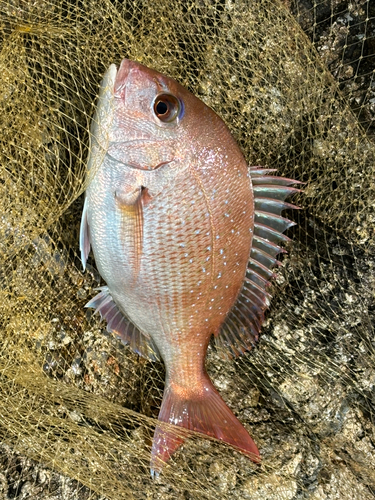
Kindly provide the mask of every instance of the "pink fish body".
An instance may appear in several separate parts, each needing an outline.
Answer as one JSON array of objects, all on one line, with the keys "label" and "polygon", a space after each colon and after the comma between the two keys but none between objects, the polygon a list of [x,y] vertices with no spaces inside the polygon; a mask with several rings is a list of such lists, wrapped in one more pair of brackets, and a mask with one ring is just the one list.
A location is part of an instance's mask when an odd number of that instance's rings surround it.
[{"label": "pink fish body", "polygon": [[[258,449],[248,433],[224,402],[210,380],[205,369],[206,350],[212,334],[233,356],[250,349],[257,337],[269,299],[266,287],[280,249],[278,241],[288,239],[281,233],[293,223],[280,216],[281,210],[289,205],[283,200],[298,189],[289,186],[295,181],[264,175],[270,172],[253,166],[250,170],[241,152],[224,123],[213,111],[174,80],[133,61],[123,60],[119,69],[112,64],[103,78],[98,105],[91,129],[91,150],[88,167],[89,175],[81,227],[81,250],[84,267],[91,245],[99,272],[108,285],[87,305],[96,309],[107,321],[107,327],[143,357],[163,360],[166,368],[165,390],[158,419],[224,440],[257,462],[261,460]],[[184,440],[157,426],[152,447],[151,470],[157,472]]]}]

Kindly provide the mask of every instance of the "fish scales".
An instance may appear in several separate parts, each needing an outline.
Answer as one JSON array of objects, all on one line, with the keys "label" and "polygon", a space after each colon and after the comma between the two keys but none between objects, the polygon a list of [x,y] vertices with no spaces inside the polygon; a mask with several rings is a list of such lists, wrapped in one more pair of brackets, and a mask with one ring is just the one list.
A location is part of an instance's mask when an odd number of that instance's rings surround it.
[{"label": "fish scales", "polygon": [[[299,191],[276,177],[269,177],[256,201],[262,210],[255,211],[251,172],[258,185],[263,186],[262,180],[269,170],[249,168],[241,152],[224,123],[214,112],[174,80],[132,61],[124,60],[118,70],[112,64],[103,79],[97,110],[91,128],[91,149],[88,165],[88,182],[81,227],[81,252],[84,266],[91,246],[100,273],[108,285],[86,306],[95,308],[108,322],[107,329],[116,333],[138,353],[151,359],[162,358],[166,368],[165,390],[158,419],[218,438],[237,448],[258,463],[260,459],[258,448],[246,430],[223,401],[206,373],[205,358],[209,340],[213,334],[237,354],[249,349],[257,335],[268,303],[267,280],[262,277],[276,261],[274,257],[279,227],[287,227],[292,224],[278,215],[286,205],[283,201],[290,192]],[[167,460],[184,440],[158,425],[155,431],[151,455],[152,474],[158,474]],[[265,233],[272,231],[272,241],[253,237],[256,216]],[[249,265],[255,279],[246,277]],[[229,330],[220,333],[227,318]],[[234,323],[233,315],[237,310],[239,315]],[[272,213],[264,211],[270,205]],[[264,252],[270,247],[271,256]],[[274,199],[274,191],[280,200]]]}]

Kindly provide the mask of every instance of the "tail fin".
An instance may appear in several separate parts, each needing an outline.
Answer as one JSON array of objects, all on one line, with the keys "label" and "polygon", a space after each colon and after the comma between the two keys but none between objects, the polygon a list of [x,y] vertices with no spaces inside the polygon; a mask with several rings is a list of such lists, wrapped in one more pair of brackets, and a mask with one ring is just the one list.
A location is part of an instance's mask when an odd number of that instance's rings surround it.
[{"label": "tail fin", "polygon": [[[259,463],[261,459],[257,446],[246,430],[226,404],[207,376],[200,390],[195,392],[189,397],[186,391],[170,383],[166,385],[158,420],[169,423],[213,437],[223,441],[242,452],[254,462]],[[157,425],[154,435],[151,456],[151,476],[158,475],[164,464],[185,440],[182,434],[173,433]]]}]

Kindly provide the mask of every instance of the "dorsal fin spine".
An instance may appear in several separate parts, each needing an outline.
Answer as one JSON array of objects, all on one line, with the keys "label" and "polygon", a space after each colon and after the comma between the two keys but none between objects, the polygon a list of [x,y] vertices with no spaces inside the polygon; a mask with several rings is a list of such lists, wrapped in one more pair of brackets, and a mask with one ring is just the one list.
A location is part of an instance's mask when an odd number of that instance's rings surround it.
[{"label": "dorsal fin spine", "polygon": [[257,185],[253,185],[254,198],[265,197],[265,195],[270,198],[283,201],[288,197],[292,195],[303,191],[299,189],[294,187],[287,186],[271,185],[268,184],[264,185],[261,184]]},{"label": "dorsal fin spine", "polygon": [[[261,329],[261,324],[258,317],[246,306],[240,298],[238,298],[237,303],[243,305],[247,311],[251,316],[252,317],[255,324],[255,331],[257,332]],[[235,306],[233,309],[238,311],[240,315],[244,318],[246,324],[249,323],[252,329],[253,325],[249,318],[248,318],[238,306]]]},{"label": "dorsal fin spine", "polygon": [[265,184],[272,185],[285,186],[289,186],[295,184],[302,184],[301,182],[286,178],[275,176],[269,176],[265,175],[267,176],[261,176],[252,178],[253,185]]},{"label": "dorsal fin spine", "polygon": [[271,213],[258,210],[254,210],[255,218],[255,222],[259,223],[266,222],[268,226],[276,230],[280,234],[287,229],[295,225],[296,223],[290,220],[278,215]]},{"label": "dorsal fin spine", "polygon": [[[253,269],[249,267],[247,269],[247,274],[251,274],[252,277],[255,278],[255,282],[259,285],[258,286],[262,287],[266,287],[265,288],[270,286],[270,283],[268,279],[262,276]],[[260,282],[262,284],[259,284],[256,282]],[[250,280],[253,281],[254,281],[254,279]]]},{"label": "dorsal fin spine", "polygon": [[[256,235],[254,235],[253,238],[253,247],[256,247],[262,250],[262,249],[267,253],[273,257],[281,253],[286,253],[286,250],[278,245]],[[264,250],[264,248],[268,249]]]},{"label": "dorsal fin spine", "polygon": [[290,209],[300,209],[297,206],[284,201],[270,198],[262,197],[255,197],[254,199],[255,207],[255,211],[261,211],[268,212],[273,214],[280,215],[283,210]]},{"label": "dorsal fin spine", "polygon": [[[275,276],[274,272],[256,260],[252,258],[250,258],[249,261],[249,265],[250,269],[252,265],[254,267],[257,269],[258,269],[266,275],[265,278],[269,281],[270,278],[275,277]],[[259,274],[260,274],[257,270],[256,272]]]},{"label": "dorsal fin spine", "polygon": [[[281,241],[287,242],[291,241],[289,237],[270,227],[264,224],[255,221],[254,226],[254,234],[259,236],[264,237],[267,233],[268,236],[272,242]],[[264,236],[261,236],[263,234]]]},{"label": "dorsal fin spine", "polygon": [[[254,291],[247,287],[243,287],[243,290],[247,290],[245,291],[250,294],[255,298],[253,300],[259,304],[259,306],[262,310],[267,308],[268,307],[270,302],[269,297],[268,297],[264,295],[264,300],[262,300],[261,296],[256,294],[255,291]],[[243,295],[243,292],[241,292],[240,297],[242,293]],[[248,298],[246,294],[245,296]]]},{"label": "dorsal fin spine", "polygon": [[267,168],[255,166],[249,168],[251,176],[252,180],[253,179],[256,177],[261,177],[270,173],[276,172],[277,170],[278,169]]},{"label": "dorsal fin spine", "polygon": [[[270,268],[273,267],[281,265],[281,262],[279,261],[275,258],[271,256],[267,253],[258,248],[253,246],[251,250],[251,254],[250,254],[253,258],[255,260]],[[260,261],[259,259],[260,257],[264,262],[264,259],[269,261],[269,265],[267,265]],[[259,258],[257,258],[258,255]]]},{"label": "dorsal fin spine", "polygon": [[[245,278],[245,282],[244,286],[248,286],[255,287],[260,293],[264,294],[267,298],[271,299],[272,297],[272,295],[267,292],[264,288],[260,287],[257,283],[250,279],[246,277]],[[268,283],[267,281],[266,283]]]}]

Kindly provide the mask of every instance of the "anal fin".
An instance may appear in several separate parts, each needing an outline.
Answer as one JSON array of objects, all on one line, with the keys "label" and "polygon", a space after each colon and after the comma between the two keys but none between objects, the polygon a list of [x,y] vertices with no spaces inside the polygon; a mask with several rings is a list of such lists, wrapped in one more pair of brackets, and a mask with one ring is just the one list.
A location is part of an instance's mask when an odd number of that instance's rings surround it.
[{"label": "anal fin", "polygon": [[160,360],[160,355],[158,349],[152,339],[152,338],[142,333],[122,312],[114,301],[107,286],[99,288],[100,293],[88,302],[85,307],[95,309],[95,313],[99,312],[102,318],[106,319],[107,323],[107,331],[115,333],[120,338],[124,344],[129,344],[133,351],[143,357],[152,361]]}]

